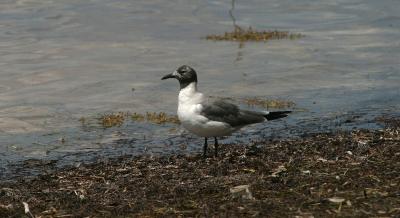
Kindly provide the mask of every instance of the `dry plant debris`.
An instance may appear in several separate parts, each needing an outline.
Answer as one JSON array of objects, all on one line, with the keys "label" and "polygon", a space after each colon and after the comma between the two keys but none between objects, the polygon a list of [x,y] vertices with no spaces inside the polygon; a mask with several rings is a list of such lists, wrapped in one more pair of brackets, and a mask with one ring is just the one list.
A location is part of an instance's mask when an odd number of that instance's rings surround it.
[{"label": "dry plant debris", "polygon": [[225,32],[224,34],[220,35],[214,34],[205,36],[207,40],[220,41],[238,41],[242,42],[249,41],[264,41],[280,39],[297,39],[303,37],[304,37],[304,35],[297,33],[291,33],[287,31],[280,31],[276,30],[272,31],[260,31],[254,30],[251,26],[247,29],[239,28],[241,27],[236,26],[232,32]]},{"label": "dry plant debris", "polygon": [[72,168],[60,170],[29,180],[21,179],[17,181],[0,183],[0,217],[25,217],[23,202],[27,203],[32,214],[37,217],[175,217],[216,217],[305,217],[400,217],[400,127],[395,125],[381,130],[357,130],[349,132],[324,133],[288,140],[256,142],[246,145],[229,144],[221,146],[220,157],[204,159],[200,155],[185,155],[121,157],[91,164],[85,164]]}]

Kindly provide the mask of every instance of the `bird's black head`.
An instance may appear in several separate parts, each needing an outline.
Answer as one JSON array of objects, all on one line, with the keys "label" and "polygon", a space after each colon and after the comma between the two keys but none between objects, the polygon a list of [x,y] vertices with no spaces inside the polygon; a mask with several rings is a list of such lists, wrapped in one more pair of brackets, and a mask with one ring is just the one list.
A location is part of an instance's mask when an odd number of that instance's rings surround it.
[{"label": "bird's black head", "polygon": [[164,76],[162,79],[163,80],[171,78],[174,78],[178,80],[180,84],[180,89],[182,89],[189,85],[189,84],[193,82],[197,82],[197,75],[194,69],[186,65],[180,66],[177,70],[170,74]]}]

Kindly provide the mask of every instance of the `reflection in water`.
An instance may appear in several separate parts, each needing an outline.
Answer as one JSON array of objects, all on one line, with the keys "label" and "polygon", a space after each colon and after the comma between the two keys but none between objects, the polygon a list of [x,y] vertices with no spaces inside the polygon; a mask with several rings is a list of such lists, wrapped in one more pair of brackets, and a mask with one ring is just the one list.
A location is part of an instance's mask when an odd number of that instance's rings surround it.
[{"label": "reflection in water", "polygon": [[245,45],[243,41],[240,41],[238,45],[238,51],[236,57],[235,62],[237,62],[243,59],[243,52],[242,47],[243,49]]},{"label": "reflection in water", "polygon": [[236,24],[236,20],[234,16],[233,12],[235,9],[235,4],[236,0],[232,0],[231,3],[231,9],[229,11],[230,18],[232,19],[233,27],[234,27],[234,31],[239,31],[242,29]]},{"label": "reflection in water", "polygon": [[[236,24],[236,20],[234,16],[233,12],[235,8],[235,4],[236,0],[232,0],[231,3],[231,9],[229,11],[230,18],[232,19],[232,23],[234,28],[234,32],[239,31],[241,28]],[[238,49],[236,57],[235,62],[240,62],[238,61],[242,60],[243,54],[242,48],[244,47],[244,41],[239,41]]]}]

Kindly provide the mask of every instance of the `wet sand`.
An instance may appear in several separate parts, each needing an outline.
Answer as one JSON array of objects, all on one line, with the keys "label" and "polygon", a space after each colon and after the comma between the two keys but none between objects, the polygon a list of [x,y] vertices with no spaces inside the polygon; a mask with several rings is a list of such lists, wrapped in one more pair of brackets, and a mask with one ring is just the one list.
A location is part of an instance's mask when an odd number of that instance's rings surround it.
[{"label": "wet sand", "polygon": [[[327,217],[346,216],[369,217],[374,216],[395,217],[400,215],[400,177],[398,171],[400,167],[400,120],[391,118],[380,120],[386,123],[386,128],[378,130],[358,130],[310,135],[294,140],[282,140],[253,142],[246,145],[232,144],[223,145],[218,158],[212,157],[205,159],[198,155],[139,156],[135,157],[125,156],[60,170],[31,179],[22,178],[13,182],[4,182],[0,184],[0,217],[16,217],[25,216],[23,202],[27,203],[32,215],[46,217],[73,217],[96,216],[114,217],[118,216],[137,217],[193,216],[264,217],[284,217],[289,216],[312,217]],[[41,166],[51,168],[51,162]]]}]

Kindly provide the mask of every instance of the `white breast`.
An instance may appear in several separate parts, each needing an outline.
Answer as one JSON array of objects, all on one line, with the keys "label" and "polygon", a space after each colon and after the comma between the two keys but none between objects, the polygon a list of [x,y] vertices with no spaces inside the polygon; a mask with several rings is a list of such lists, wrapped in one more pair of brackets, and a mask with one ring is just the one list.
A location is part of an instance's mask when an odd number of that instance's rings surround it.
[{"label": "white breast", "polygon": [[204,97],[202,93],[197,92],[196,83],[192,83],[180,91],[179,95],[178,104],[178,112],[177,110],[178,117],[184,127],[189,131],[199,136],[206,137],[212,137],[229,135],[236,130],[229,125],[225,123],[216,121],[212,121],[201,115],[202,108],[202,104],[204,101]]}]

